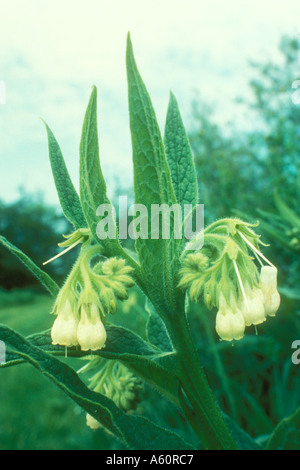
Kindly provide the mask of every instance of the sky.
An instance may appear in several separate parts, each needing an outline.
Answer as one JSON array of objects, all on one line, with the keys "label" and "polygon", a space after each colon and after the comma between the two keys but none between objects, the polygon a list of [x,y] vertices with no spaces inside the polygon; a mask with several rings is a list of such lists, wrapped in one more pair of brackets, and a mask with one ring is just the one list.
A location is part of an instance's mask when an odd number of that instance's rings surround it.
[{"label": "sky", "polygon": [[300,0],[184,0],[25,0],[0,0],[0,200],[11,201],[18,197],[18,188],[22,187],[29,192],[43,191],[45,202],[57,205],[58,201],[49,165],[46,135],[42,119],[51,127],[61,147],[74,184],[78,189],[78,153],[82,124],[92,85],[98,87],[98,117],[101,163],[104,175],[113,189],[132,185],[132,172],[125,57],[127,31],[130,31],[137,63],[152,99],[160,127],[163,131],[170,90],[176,95],[187,129],[192,124],[191,101],[197,93],[205,102],[216,104],[216,120],[222,124],[230,120],[237,124],[244,118],[234,101],[235,96],[247,96],[249,92],[248,82],[252,75],[249,60],[261,61],[278,60],[278,45],[282,34],[300,37]]}]

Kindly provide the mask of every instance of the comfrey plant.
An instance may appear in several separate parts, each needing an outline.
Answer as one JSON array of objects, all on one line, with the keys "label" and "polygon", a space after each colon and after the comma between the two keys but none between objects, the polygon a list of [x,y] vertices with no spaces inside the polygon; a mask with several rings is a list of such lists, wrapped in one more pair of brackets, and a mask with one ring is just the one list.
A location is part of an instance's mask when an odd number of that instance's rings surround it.
[{"label": "comfrey plant", "polygon": [[[70,178],[59,146],[50,128],[46,125],[51,166],[62,209],[75,229],[62,244],[64,255],[75,246],[81,245],[79,256],[62,288],[21,251],[1,236],[0,241],[25,264],[55,298],[53,310],[54,317],[51,331],[24,337],[4,325],[0,325],[0,339],[6,343],[6,363],[0,367],[9,367],[25,361],[33,365],[58,386],[86,412],[88,425],[94,429],[102,426],[130,449],[170,450],[187,449],[258,449],[259,445],[221,410],[209,385],[192,340],[187,318],[187,298],[197,302],[202,301],[216,312],[216,330],[221,340],[230,341],[239,340],[244,336],[245,326],[258,325],[277,312],[280,301],[276,284],[277,269],[262,255],[259,237],[250,225],[238,219],[218,220],[186,243],[176,235],[175,218],[170,210],[169,236],[141,237],[136,226],[135,252],[125,249],[120,241],[116,222],[110,220],[109,236],[97,237],[97,228],[105,216],[98,208],[104,204],[110,207],[105,181],[100,167],[97,126],[97,92],[94,86],[85,116],[80,145],[80,197],[76,192]],[[170,207],[180,205],[183,214],[187,204],[195,211],[198,203],[197,182],[192,154],[175,97],[171,94],[167,115],[164,140],[161,135],[149,95],[137,69],[130,39],[128,35],[127,63],[130,124],[133,153],[135,202],[150,210],[153,204]],[[160,392],[185,419],[188,426],[184,436],[167,426],[163,427],[134,411],[137,403],[144,396],[140,393],[142,381]],[[146,334],[142,337],[135,332],[112,323],[113,315],[134,284],[143,293],[148,320]],[[87,363],[77,374],[67,362],[70,357],[83,358]],[[85,380],[85,373],[93,373],[91,380]],[[57,356],[65,356],[63,363]]]}]

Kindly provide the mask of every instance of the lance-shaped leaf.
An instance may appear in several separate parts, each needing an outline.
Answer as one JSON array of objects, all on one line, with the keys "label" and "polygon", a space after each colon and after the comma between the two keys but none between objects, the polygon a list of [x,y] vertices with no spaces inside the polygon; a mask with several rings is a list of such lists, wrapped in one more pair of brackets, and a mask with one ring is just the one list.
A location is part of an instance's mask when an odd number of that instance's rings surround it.
[{"label": "lance-shaped leaf", "polygon": [[[271,239],[273,239],[277,241],[284,246],[289,249],[294,249],[290,242],[290,238],[286,236],[285,232],[281,231],[276,228],[270,223],[263,221],[265,220],[260,220],[260,229],[268,235],[269,235]],[[297,251],[296,248],[295,251]]]},{"label": "lance-shaped leaf", "polygon": [[300,406],[293,415],[283,419],[277,426],[271,436],[268,442],[267,447],[268,450],[300,450]]},{"label": "lance-shaped leaf", "polygon": [[[107,194],[107,190],[105,181],[102,172],[100,164],[97,121],[97,90],[94,86],[91,95],[84,120],[80,145],[80,194],[81,202],[85,217],[92,232],[96,240],[100,241],[97,235],[97,226],[102,217],[96,215],[99,206],[106,204],[109,209],[113,210]],[[103,240],[103,244],[107,249],[110,254],[113,253],[114,248],[119,246],[117,235],[117,231],[116,224],[111,216],[110,223],[112,231],[110,236]]]},{"label": "lance-shaped leaf", "polygon": [[50,293],[51,295],[56,296],[60,289],[56,282],[45,272],[38,267],[29,257],[18,248],[11,243],[4,237],[0,235],[0,243],[5,247],[19,259],[26,267],[39,281]]},{"label": "lance-shaped leaf", "polygon": [[297,228],[300,229],[300,219],[294,211],[281,199],[277,193],[276,191],[274,197],[275,203],[281,216],[292,225]]},{"label": "lance-shaped leaf", "polygon": [[[166,159],[160,131],[150,97],[140,75],[135,62],[130,36],[128,34],[127,49],[127,68],[130,123],[133,156],[135,203],[146,207],[148,216],[146,224],[147,234],[144,229],[141,237],[136,239],[136,246],[144,276],[151,289],[151,297],[153,302],[165,309],[172,310],[175,298],[174,291],[175,286],[174,275],[177,265],[177,253],[180,240],[174,239],[174,213],[171,209],[176,201],[169,168]],[[154,228],[151,222],[152,211],[163,204],[170,209],[170,215],[169,226],[170,230],[169,237],[163,238],[161,227],[155,227],[156,233],[156,240],[151,232]]]},{"label": "lance-shaped leaf", "polygon": [[[178,392],[178,380],[176,376],[177,370],[177,364],[173,354],[167,353],[163,353],[145,341],[140,337],[134,333],[122,327],[114,326],[106,326],[107,336],[106,348],[98,351],[94,351],[93,355],[98,355],[107,359],[118,360],[123,362],[139,376],[148,383],[159,391],[164,393],[168,399],[178,405],[177,390]],[[54,344],[53,346],[50,331],[30,335],[27,339],[30,343],[51,354],[65,356],[65,348]],[[0,368],[7,368],[18,364],[22,361],[13,351],[7,351],[5,364],[0,365]],[[68,349],[67,353],[69,357],[83,357],[90,354],[88,352],[84,352],[77,348],[73,347]]]},{"label": "lance-shaped leaf", "polygon": [[16,353],[24,360],[30,363],[52,381],[69,396],[88,413],[100,422],[118,437],[123,440],[132,449],[158,450],[167,449],[173,450],[186,449],[192,448],[176,434],[162,428],[142,417],[133,415],[129,415],[125,413],[115,405],[113,401],[98,393],[93,392],[87,388],[79,378],[75,371],[57,359],[33,345],[19,334],[3,325],[0,325],[0,337],[2,341],[14,348]]},{"label": "lance-shaped leaf", "polygon": [[236,442],[238,446],[239,450],[263,450],[263,448],[258,444],[257,444],[255,440],[239,426],[234,420],[224,413],[222,413],[224,420],[226,423],[232,434],[232,435]]},{"label": "lance-shaped leaf", "polygon": [[184,204],[189,204],[194,208],[198,201],[198,195],[197,180],[194,162],[191,149],[176,99],[174,95],[170,92],[170,97],[167,114],[164,140],[166,155],[171,174],[175,195],[178,203],[184,208]]},{"label": "lance-shaped leaf", "polygon": [[70,177],[59,145],[53,133],[47,124],[44,122],[46,128],[48,139],[49,157],[53,175],[55,184],[62,209],[67,219],[73,224],[76,229],[86,227],[87,225],[82,209],[79,197],[74,187]]}]

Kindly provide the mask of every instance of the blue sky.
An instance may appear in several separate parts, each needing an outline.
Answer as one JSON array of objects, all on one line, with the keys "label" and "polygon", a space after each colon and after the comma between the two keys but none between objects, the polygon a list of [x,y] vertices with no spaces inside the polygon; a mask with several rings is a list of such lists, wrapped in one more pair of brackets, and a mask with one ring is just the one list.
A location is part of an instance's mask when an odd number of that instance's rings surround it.
[{"label": "blue sky", "polygon": [[216,103],[216,119],[222,123],[232,119],[237,125],[244,120],[241,110],[232,102],[237,95],[247,95],[251,70],[248,64],[249,58],[264,62],[270,59],[278,60],[278,44],[283,34],[300,35],[300,0],[226,0],[142,0],[50,0],[0,0],[0,79],[6,84],[6,104],[0,104],[0,198],[8,201],[16,198],[21,185],[29,192],[44,191],[46,201],[54,204],[58,202],[50,171],[45,133],[41,119],[47,121],[59,141],[75,185],[78,189],[78,151],[82,121],[93,83],[98,89],[100,146],[103,171],[109,181],[120,180],[123,187],[132,183],[131,151],[128,112],[125,60],[126,34],[130,31],[139,68],[153,101],[161,128],[163,129],[170,88],[176,94],[187,127],[191,122],[191,100],[197,91],[204,100]]}]

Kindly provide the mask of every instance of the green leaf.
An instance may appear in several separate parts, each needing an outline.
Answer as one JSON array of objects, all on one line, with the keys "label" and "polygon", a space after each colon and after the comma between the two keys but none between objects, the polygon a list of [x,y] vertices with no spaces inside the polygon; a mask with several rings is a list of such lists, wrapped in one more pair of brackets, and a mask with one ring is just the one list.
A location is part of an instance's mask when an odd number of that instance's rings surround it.
[{"label": "green leaf", "polygon": [[274,196],[275,203],[282,217],[286,220],[292,225],[300,229],[300,218],[296,215],[294,211],[290,209],[284,201],[280,198],[276,192],[275,193],[275,198]]},{"label": "green leaf", "polygon": [[[97,226],[102,217],[97,217],[96,214],[98,207],[103,204],[108,204],[111,208],[111,204],[107,195],[107,189],[100,165],[97,120],[97,90],[94,86],[91,95],[84,120],[80,145],[80,192],[81,202],[86,220],[96,240],[99,241],[97,234]],[[109,238],[103,240],[103,244],[107,249],[110,255],[114,247],[119,245],[117,237],[117,229],[115,223],[112,223],[114,235],[115,238]]]},{"label": "green leaf", "polygon": [[281,232],[278,230],[272,225],[266,222],[261,220],[260,222],[260,226],[261,230],[271,237],[272,239],[277,241],[282,245],[289,249],[290,249],[294,250],[290,243],[290,239],[283,233],[285,232]]},{"label": "green leaf", "polygon": [[[178,394],[179,398],[179,402],[184,414],[188,419],[189,424],[191,425],[199,439],[201,440],[202,436],[204,427],[203,426],[202,420],[199,420],[198,416],[193,407],[189,401],[180,383],[179,385]],[[202,447],[202,443],[201,441],[201,445]]]},{"label": "green leaf", "polygon": [[118,437],[122,439],[123,437],[118,428],[114,425],[111,414],[108,409],[111,401],[101,395],[95,393],[88,389],[78,377],[74,370],[38,348],[34,346],[27,341],[19,334],[3,325],[0,325],[0,337],[6,344],[15,348],[14,355],[24,362],[28,362],[38,369],[42,374],[50,379],[88,413],[90,414]]},{"label": "green leaf", "polygon": [[270,438],[267,445],[267,450],[300,450],[300,408],[298,408],[296,412],[292,415],[282,420],[275,429]]},{"label": "green leaf", "polygon": [[5,247],[19,259],[26,267],[39,281],[50,293],[51,295],[56,296],[60,289],[56,282],[45,272],[38,267],[31,259],[18,248],[12,244],[4,237],[0,235],[0,243]]},{"label": "green leaf", "polygon": [[[239,450],[263,450],[261,446],[256,443],[254,439],[239,426],[234,420],[224,413],[222,411],[222,416],[232,435],[237,445]],[[196,414],[193,408],[184,394],[181,385],[179,391],[179,397],[180,403],[186,415],[189,419],[189,421],[196,433],[200,436],[203,431],[204,427],[202,422],[199,419],[199,415]]]},{"label": "green leaf", "polygon": [[231,432],[232,435],[236,442],[238,446],[239,450],[263,450],[261,446],[257,444],[253,438],[247,433],[233,420],[227,415],[223,412],[223,418]]},{"label": "green leaf", "polygon": [[[148,343],[143,340],[142,338],[125,328],[111,325],[106,325],[106,329],[108,337],[105,349],[99,351],[95,351],[94,354],[101,355],[110,359],[115,359],[117,354],[119,359],[123,355],[135,355],[152,356],[157,354],[158,350]],[[28,336],[27,339],[30,343],[48,352],[61,354],[65,354],[65,348],[58,345],[53,345],[50,333],[51,329],[46,331]],[[66,350],[68,351],[68,356],[76,357],[80,357],[91,354],[83,352],[76,347],[70,347]]]},{"label": "green leaf", "polygon": [[160,350],[169,352],[173,350],[172,343],[164,323],[160,317],[157,313],[150,301],[147,298],[146,301],[145,308],[149,315],[147,323],[147,336],[150,343],[154,345],[160,349]]},{"label": "green leaf", "polygon": [[191,449],[191,447],[176,434],[162,428],[142,417],[133,415],[129,415],[125,413],[120,409],[110,400],[102,395],[89,390],[79,378],[75,371],[57,359],[33,345],[19,334],[8,328],[0,324],[0,338],[6,343],[16,349],[16,353],[24,360],[31,364],[52,381],[69,396],[88,413],[100,422],[118,437],[124,441],[131,449],[159,450],[166,449],[170,450]]},{"label": "green leaf", "polygon": [[170,92],[170,99],[167,114],[164,141],[167,159],[171,174],[175,194],[177,201],[183,208],[185,204],[191,204],[194,209],[198,201],[198,192],[196,172],[191,149],[176,99],[174,95]]},{"label": "green leaf", "polygon": [[96,352],[97,355],[110,359],[120,360],[136,373],[144,380],[159,391],[163,393],[167,398],[177,404],[178,402],[177,394],[178,386],[178,380],[176,375],[178,372],[178,364],[175,357],[175,353],[163,353],[159,350],[143,340],[142,338],[125,328],[110,325],[106,327],[107,333],[107,341],[105,349]]},{"label": "green leaf", "polygon": [[[132,332],[122,327],[106,325],[107,337],[106,348],[92,353],[108,359],[118,360],[123,362],[138,375],[144,380],[159,391],[165,394],[168,399],[178,405],[177,391],[178,389],[178,380],[176,376],[177,370],[177,364],[174,355],[169,353],[165,354],[154,347]],[[28,336],[27,340],[31,344],[51,354],[65,356],[65,348],[57,345],[53,345],[49,331]],[[6,356],[6,363],[1,365],[0,368],[5,368],[20,364],[20,358],[11,351],[7,351]],[[70,357],[83,357],[91,354],[82,351],[74,347],[67,349],[67,355]]]},{"label": "green leaf", "polygon": [[86,227],[87,225],[82,209],[79,197],[74,187],[70,177],[59,145],[54,135],[48,125],[44,122],[46,128],[48,139],[49,157],[53,175],[61,206],[66,218],[73,224],[76,229]]},{"label": "green leaf", "polygon": [[168,311],[176,308],[174,290],[176,285],[174,274],[177,269],[179,240],[174,240],[174,215],[171,210],[170,223],[170,239],[163,239],[160,231],[158,240],[151,237],[151,218],[152,206],[165,204],[170,208],[176,201],[169,168],[166,159],[160,131],[150,97],[139,73],[135,61],[130,37],[128,34],[127,49],[127,68],[129,103],[130,124],[133,153],[135,204],[142,204],[147,208],[148,216],[148,238],[136,238],[136,248],[138,253],[143,275],[150,290],[151,299],[155,307],[159,306]]}]

